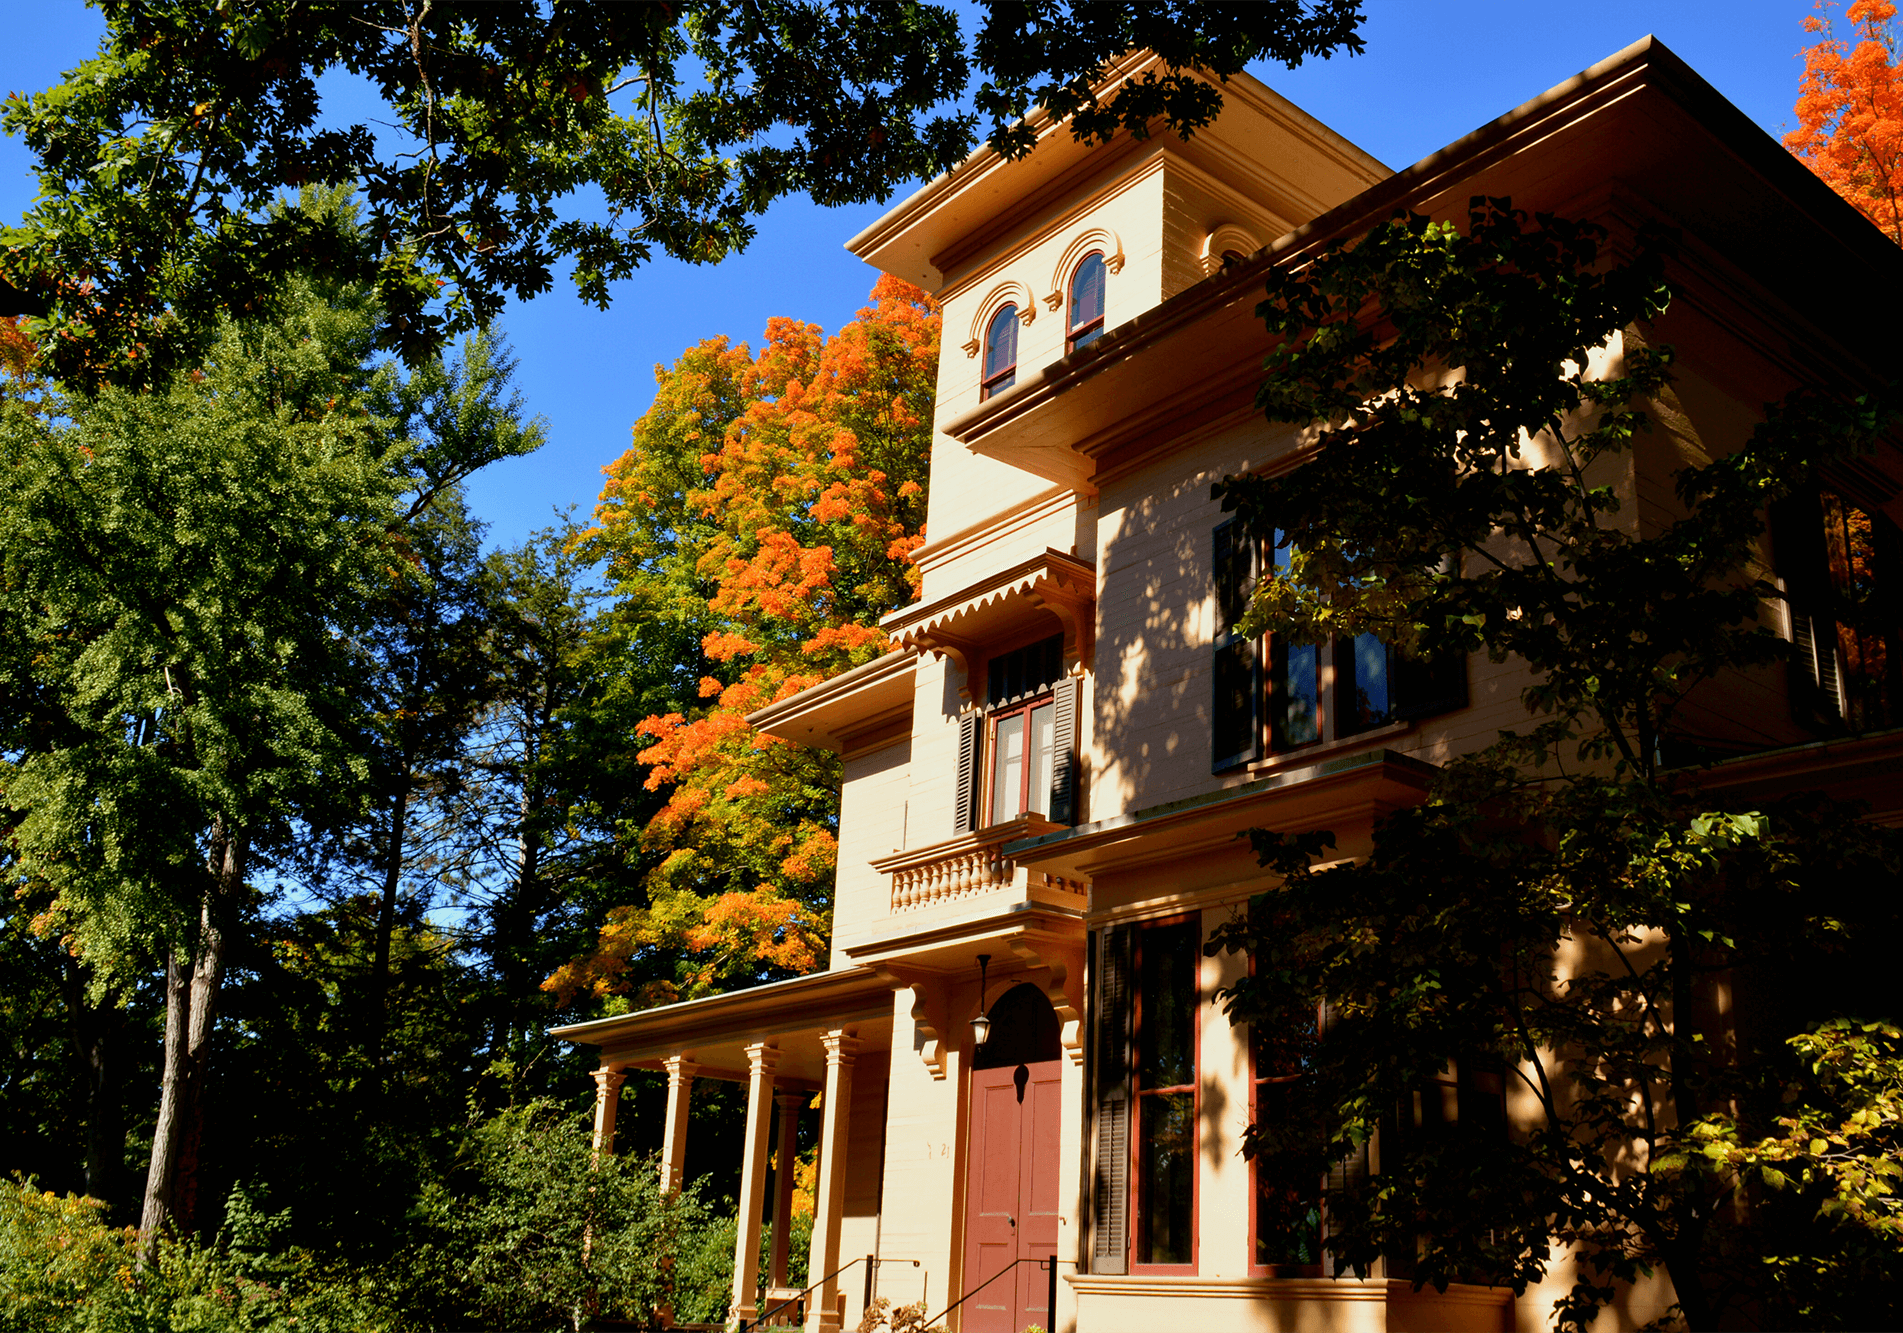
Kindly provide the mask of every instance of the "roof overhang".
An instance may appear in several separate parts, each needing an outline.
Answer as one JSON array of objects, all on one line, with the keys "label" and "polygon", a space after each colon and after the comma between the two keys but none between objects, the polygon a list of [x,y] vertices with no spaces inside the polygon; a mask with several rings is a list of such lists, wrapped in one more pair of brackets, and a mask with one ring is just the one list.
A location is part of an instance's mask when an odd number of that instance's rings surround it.
[{"label": "roof overhang", "polygon": [[661,1070],[669,1057],[686,1057],[698,1064],[698,1076],[740,1081],[748,1077],[747,1045],[763,1042],[777,1045],[783,1054],[775,1073],[777,1081],[821,1086],[824,1076],[823,1032],[838,1028],[855,1029],[863,1041],[889,1040],[895,979],[872,967],[855,966],[549,1030],[551,1037],[600,1048],[603,1065]]},{"label": "roof overhang", "polygon": [[[1166,447],[1250,418],[1270,340],[1254,312],[1269,268],[1294,266],[1404,210],[1461,222],[1474,195],[1511,196],[1517,207],[1557,211],[1630,226],[1651,216],[1677,228],[1682,241],[1667,273],[1685,299],[1709,304],[1720,324],[1736,327],[1787,367],[1791,381],[1857,388],[1883,381],[1903,354],[1903,330],[1867,318],[1867,292],[1903,289],[1903,251],[1657,40],[1648,37],[1281,237],[1259,253],[1182,291],[1076,352],[1024,377],[1011,389],[951,418],[944,431],[974,451],[1086,493]],[[1887,471],[1903,472],[1903,456],[1885,450]],[[1788,386],[1764,385],[1764,397],[1779,397]],[[1673,336],[1670,310],[1660,325],[1663,337]]]},{"label": "roof overhang", "polygon": [[[1178,72],[1210,82],[1224,100],[1217,120],[1186,139],[1166,133],[1142,140],[1120,133],[1107,146],[1078,142],[1068,122],[1058,122],[1041,106],[1025,118],[1037,141],[1030,152],[1012,160],[983,145],[957,166],[911,193],[846,244],[848,251],[880,269],[935,292],[984,264],[1028,218],[1057,216],[1073,203],[1083,182],[1125,169],[1161,149],[1225,178],[1246,181],[1251,195],[1289,223],[1315,215],[1329,203],[1389,174],[1382,163],[1251,76],[1241,72],[1220,81],[1186,68]],[[1167,67],[1155,53],[1139,49],[1109,63],[1098,94],[1112,94],[1120,85]]]},{"label": "roof overhang", "polygon": [[758,732],[795,743],[849,755],[884,744],[911,730],[916,653],[901,649],[826,680],[747,715],[745,721]]},{"label": "roof overhang", "polygon": [[1063,631],[1066,663],[1088,663],[1092,654],[1095,617],[1096,575],[1093,563],[1048,547],[1043,553],[971,585],[951,597],[898,609],[880,621],[882,629],[907,648],[951,657],[969,675],[981,666],[992,650],[1055,619]]},{"label": "roof overhang", "polygon": [[1167,861],[1176,862],[1238,848],[1238,839],[1253,827],[1289,833],[1330,826],[1341,832],[1349,825],[1370,825],[1384,813],[1421,802],[1436,767],[1414,757],[1381,748],[1284,770],[1255,781],[1050,834],[1005,844],[1001,851],[1019,865],[1075,879],[1088,879]]},{"label": "roof overhang", "polygon": [[1868,803],[1872,822],[1892,827],[1903,827],[1903,728],[1861,737],[1847,737],[1776,749],[1720,761],[1702,769],[1679,769],[1672,776],[1680,783],[1733,805],[1772,801],[1801,792],[1819,792],[1834,799]]}]

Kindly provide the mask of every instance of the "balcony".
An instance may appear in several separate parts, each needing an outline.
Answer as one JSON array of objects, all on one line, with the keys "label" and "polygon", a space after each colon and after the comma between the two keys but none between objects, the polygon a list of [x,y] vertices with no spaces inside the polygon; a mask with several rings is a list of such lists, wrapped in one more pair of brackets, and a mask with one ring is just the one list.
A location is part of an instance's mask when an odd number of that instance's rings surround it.
[{"label": "balcony", "polygon": [[1087,891],[1084,882],[1019,866],[1001,852],[1003,844],[1059,831],[1064,827],[1034,814],[1026,814],[1015,820],[924,847],[898,852],[872,863],[875,870],[892,876],[890,911],[895,915],[948,905],[988,895],[1008,896],[1011,900],[1082,909]]}]

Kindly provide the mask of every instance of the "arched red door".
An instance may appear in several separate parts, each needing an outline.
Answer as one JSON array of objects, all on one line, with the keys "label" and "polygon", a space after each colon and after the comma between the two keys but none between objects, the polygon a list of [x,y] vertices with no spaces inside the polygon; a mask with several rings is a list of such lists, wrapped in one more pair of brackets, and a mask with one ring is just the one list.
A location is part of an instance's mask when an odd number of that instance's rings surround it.
[{"label": "arched red door", "polygon": [[1019,1333],[1030,1324],[1051,1329],[1048,1262],[1056,1253],[1059,1221],[1058,1170],[1061,1134],[1061,1064],[1056,1017],[1044,995],[1034,986],[1021,983],[990,1008],[992,1038],[975,1055],[972,1075],[963,1281],[962,1328],[968,1333]]}]

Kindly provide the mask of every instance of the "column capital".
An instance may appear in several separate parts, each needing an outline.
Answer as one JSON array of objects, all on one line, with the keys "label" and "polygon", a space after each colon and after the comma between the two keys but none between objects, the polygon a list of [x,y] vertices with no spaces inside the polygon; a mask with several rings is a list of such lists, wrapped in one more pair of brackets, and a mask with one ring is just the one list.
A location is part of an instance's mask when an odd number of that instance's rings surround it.
[{"label": "column capital", "polygon": [[795,1089],[796,1090],[777,1090],[775,1094],[775,1101],[784,1110],[802,1109],[811,1096],[807,1091]]},{"label": "column capital", "polygon": [[855,1061],[860,1044],[855,1031],[840,1029],[826,1032],[821,1038],[828,1065],[850,1065]]},{"label": "column capital", "polygon": [[623,1067],[603,1065],[590,1072],[597,1085],[598,1090],[601,1094],[610,1095],[618,1091],[625,1081],[626,1073]]},{"label": "column capital", "polygon": [[702,1066],[689,1055],[683,1054],[663,1058],[663,1064],[670,1087],[691,1082]]},{"label": "column capital", "polygon": [[749,1060],[749,1074],[756,1076],[767,1073],[776,1068],[782,1054],[777,1045],[765,1043],[750,1044],[744,1048]]}]

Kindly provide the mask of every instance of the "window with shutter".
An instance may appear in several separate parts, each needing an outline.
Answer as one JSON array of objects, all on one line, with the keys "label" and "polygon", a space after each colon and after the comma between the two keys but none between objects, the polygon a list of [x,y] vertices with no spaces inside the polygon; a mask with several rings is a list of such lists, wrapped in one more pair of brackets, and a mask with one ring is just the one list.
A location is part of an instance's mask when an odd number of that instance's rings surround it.
[{"label": "window with shutter", "polygon": [[1290,752],[1467,706],[1466,655],[1454,653],[1421,660],[1403,656],[1372,633],[1336,637],[1317,644],[1243,637],[1236,629],[1251,600],[1260,571],[1271,576],[1286,569],[1292,552],[1279,532],[1263,543],[1247,537],[1233,519],[1214,530],[1217,630],[1213,644],[1212,771],[1223,772],[1271,755]]},{"label": "window with shutter", "polygon": [[1880,730],[1903,722],[1903,570],[1903,535],[1889,517],[1826,488],[1817,488],[1784,501],[1773,514],[1773,538],[1777,569],[1785,590],[1793,662],[1791,694],[1793,710],[1799,720],[1826,728],[1845,726],[1854,731]]},{"label": "window with shutter", "polygon": [[1080,682],[1064,672],[1063,639],[1061,633],[994,657],[988,664],[987,712],[982,718],[982,733],[971,741],[970,792],[966,791],[965,749],[961,748],[959,809],[971,805],[976,822],[957,831],[1008,822],[1029,811],[1060,823],[1074,822],[1077,807],[1075,751]]},{"label": "window with shutter", "polygon": [[1057,824],[1075,824],[1078,816],[1076,784],[1079,680],[1068,676],[1056,682],[1053,691],[1054,722],[1052,746],[1053,758],[1048,817]]}]

